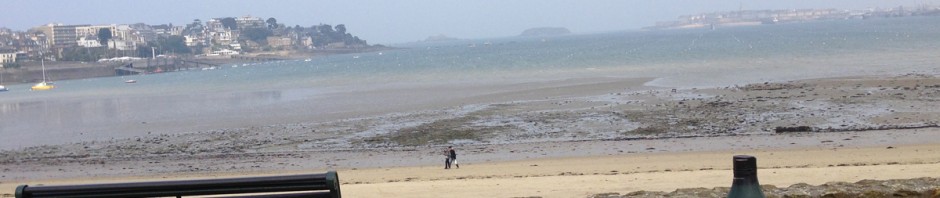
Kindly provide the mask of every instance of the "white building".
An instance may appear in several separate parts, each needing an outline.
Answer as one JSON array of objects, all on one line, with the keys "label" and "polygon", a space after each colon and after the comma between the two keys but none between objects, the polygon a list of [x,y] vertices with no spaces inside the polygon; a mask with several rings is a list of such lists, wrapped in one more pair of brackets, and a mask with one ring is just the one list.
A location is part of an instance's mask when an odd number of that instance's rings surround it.
[{"label": "white building", "polygon": [[241,54],[237,51],[227,49],[223,49],[221,50],[215,51],[207,55],[210,56],[225,56],[236,55]]},{"label": "white building", "polygon": [[87,36],[83,36],[85,37],[80,37],[78,41],[77,42],[78,46],[91,48],[92,47],[101,47],[101,46],[100,42],[95,38],[97,37]]},{"label": "white building", "polygon": [[209,19],[206,23],[206,27],[209,31],[214,32],[219,32],[224,31],[224,27],[222,23],[220,18],[211,18],[213,19]]},{"label": "white building", "polygon": [[221,31],[215,32],[211,32],[213,43],[221,45],[228,45],[234,42],[233,32],[230,30],[223,30]]},{"label": "white building", "polygon": [[116,25],[111,24],[113,25],[100,25],[80,26],[75,28],[76,34],[77,37],[80,38],[84,37],[91,36],[97,37],[101,29],[107,29],[111,31],[112,35],[112,37],[115,37]]},{"label": "white building", "polygon": [[136,50],[136,42],[123,40],[111,39],[113,40],[109,40],[108,44],[108,48],[110,49],[123,50]]},{"label": "white building", "polygon": [[194,36],[186,35],[188,36],[184,36],[185,40],[185,45],[190,47],[194,46],[199,43],[197,38]]},{"label": "white building", "polygon": [[235,18],[237,26],[237,29],[242,30],[254,28],[265,28],[266,26],[266,22],[262,19],[258,17],[244,16],[242,17]]},{"label": "white building", "polygon": [[171,27],[169,32],[167,32],[171,35],[173,35],[177,36],[182,35],[184,28],[183,26],[175,26]]},{"label": "white building", "polygon": [[9,63],[14,63],[16,60],[16,53],[0,53],[0,67],[3,67],[4,64]]}]

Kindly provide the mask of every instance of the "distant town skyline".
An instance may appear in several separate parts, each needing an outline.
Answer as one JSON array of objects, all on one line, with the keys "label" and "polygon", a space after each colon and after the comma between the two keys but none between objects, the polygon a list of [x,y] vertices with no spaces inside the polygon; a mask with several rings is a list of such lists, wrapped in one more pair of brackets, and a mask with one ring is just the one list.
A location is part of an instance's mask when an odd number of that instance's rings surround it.
[{"label": "distant town skyline", "polygon": [[350,31],[373,44],[390,44],[416,41],[435,35],[442,34],[458,38],[485,38],[514,36],[529,28],[538,27],[565,27],[576,33],[584,33],[629,30],[653,25],[657,21],[674,20],[680,15],[708,12],[733,10],[830,8],[849,9],[886,8],[901,6],[914,6],[922,4],[940,4],[940,0],[843,0],[821,1],[800,0],[788,1],[755,0],[747,1],[689,1],[673,0],[651,1],[617,1],[613,0],[591,1],[532,0],[504,1],[489,0],[479,1],[459,1],[455,0],[433,1],[406,0],[402,1],[381,1],[361,0],[328,2],[293,0],[277,1],[228,1],[214,0],[192,1],[177,0],[161,1],[128,1],[114,0],[86,1],[15,0],[6,2],[4,8],[0,8],[0,26],[16,30],[25,30],[50,23],[77,24],[131,24],[136,23],[180,25],[190,23],[195,19],[205,20],[218,17],[235,17],[248,15],[265,18],[272,17],[286,25],[346,24]]}]

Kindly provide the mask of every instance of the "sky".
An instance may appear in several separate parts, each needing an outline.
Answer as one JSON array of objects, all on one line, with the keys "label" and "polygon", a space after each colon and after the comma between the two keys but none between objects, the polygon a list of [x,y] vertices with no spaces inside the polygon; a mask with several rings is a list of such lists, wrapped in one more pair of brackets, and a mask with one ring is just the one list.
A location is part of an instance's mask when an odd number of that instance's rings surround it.
[{"label": "sky", "polygon": [[0,27],[23,30],[50,23],[77,24],[129,24],[143,22],[151,25],[172,23],[178,25],[190,23],[195,19],[206,20],[212,18],[245,16],[249,15],[266,19],[273,16],[280,24],[307,26],[322,24],[345,24],[349,32],[374,44],[389,44],[419,41],[431,36],[442,34],[452,37],[474,39],[516,36],[526,29],[537,27],[565,27],[576,33],[589,33],[633,30],[652,25],[657,21],[675,20],[680,15],[719,11],[770,9],[834,8],[839,9],[859,9],[882,8],[928,4],[939,5],[940,0],[710,0],[488,0],[346,0],[340,1],[294,0],[160,0],[153,1],[111,0],[4,0],[0,12]]}]

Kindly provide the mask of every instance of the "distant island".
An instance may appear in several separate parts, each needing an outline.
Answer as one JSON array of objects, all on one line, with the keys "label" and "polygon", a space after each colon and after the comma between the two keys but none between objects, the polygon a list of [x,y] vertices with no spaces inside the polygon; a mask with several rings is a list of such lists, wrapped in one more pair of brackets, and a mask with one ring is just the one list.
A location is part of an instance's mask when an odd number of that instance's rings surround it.
[{"label": "distant island", "polygon": [[539,27],[537,28],[531,28],[524,31],[519,35],[522,36],[554,36],[570,34],[572,32],[566,28],[560,27]]},{"label": "distant island", "polygon": [[733,26],[768,25],[774,24],[829,20],[847,20],[881,18],[905,17],[918,16],[940,16],[940,6],[920,5],[922,6],[910,7],[901,6],[894,8],[888,8],[861,10],[827,9],[796,9],[774,10],[744,10],[720,12],[703,13],[679,16],[677,21],[661,21],[652,26],[643,28],[649,30],[680,29],[728,27]]},{"label": "distant island", "polygon": [[445,41],[460,40],[460,39],[452,37],[447,36],[443,34],[441,34],[434,36],[430,36],[424,40],[424,42],[428,42]]}]

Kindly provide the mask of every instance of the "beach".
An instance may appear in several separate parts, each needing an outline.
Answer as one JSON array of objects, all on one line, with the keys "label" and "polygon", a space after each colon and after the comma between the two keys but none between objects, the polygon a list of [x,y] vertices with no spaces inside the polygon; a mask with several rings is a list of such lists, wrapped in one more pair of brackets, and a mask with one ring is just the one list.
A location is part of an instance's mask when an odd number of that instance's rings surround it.
[{"label": "beach", "polygon": [[[939,145],[935,143],[885,146],[843,147],[818,145],[814,147],[792,148],[737,149],[699,152],[648,152],[633,154],[620,154],[616,151],[592,156],[542,158],[489,162],[474,161],[477,156],[464,153],[460,169],[445,170],[438,165],[355,169],[336,169],[339,173],[344,196],[349,197],[586,197],[593,194],[610,193],[624,194],[636,191],[672,191],[678,188],[699,188],[728,187],[731,182],[731,155],[746,154],[758,156],[759,176],[762,184],[783,187],[799,183],[815,185],[836,181],[853,182],[865,179],[907,179],[935,175],[940,169]],[[130,177],[116,176],[31,180],[22,183],[51,185],[139,181],[297,174],[326,171],[322,170],[311,170],[180,173]],[[0,186],[4,195],[8,196],[18,183],[4,181]],[[833,135],[825,138],[832,138],[848,136],[881,136],[877,134],[864,132]],[[702,140],[687,139],[664,141],[658,144],[683,143],[708,143]],[[923,136],[936,137],[940,132],[936,130],[922,130],[917,132]],[[617,148],[616,143],[598,143],[593,144],[615,144],[607,147]],[[645,142],[654,145],[658,143]]]},{"label": "beach", "polygon": [[[798,183],[817,185],[835,181],[853,182],[865,179],[906,179],[935,176],[940,166],[938,112],[931,108],[940,95],[940,78],[927,74],[843,77],[746,84],[711,88],[669,88],[645,86],[651,78],[607,78],[573,79],[536,83],[509,83],[499,85],[458,85],[470,92],[463,95],[447,95],[448,85],[421,88],[364,90],[334,97],[365,98],[410,93],[438,93],[438,103],[404,102],[402,106],[381,108],[360,117],[335,120],[211,130],[179,134],[148,134],[129,138],[46,145],[0,152],[0,195],[9,196],[18,184],[42,185],[295,174],[335,170],[339,172],[344,196],[351,197],[583,197],[604,193],[624,194],[636,191],[671,191],[681,188],[728,187],[731,182],[731,156],[741,154],[757,156],[761,183],[783,187]],[[458,150],[461,169],[443,169],[441,153],[449,144]]]}]

